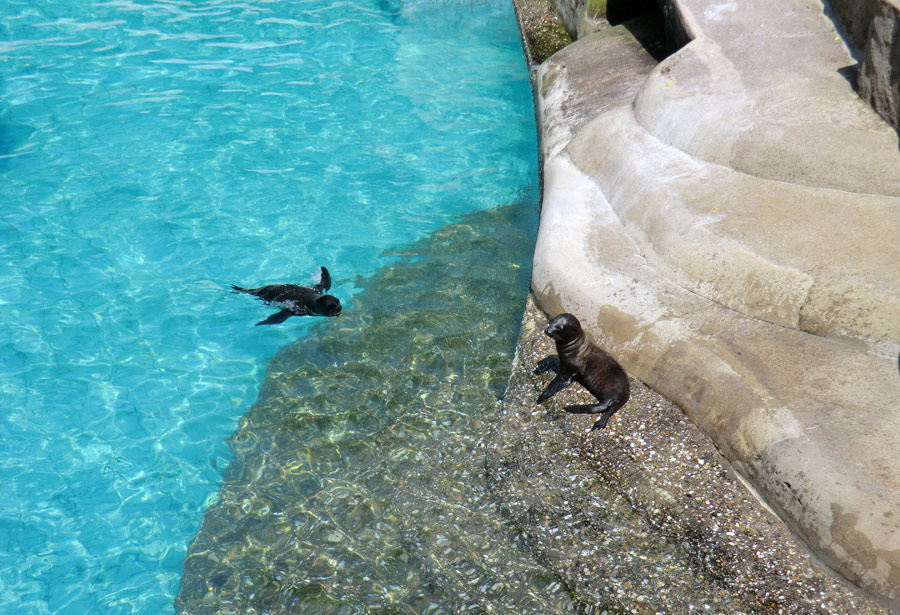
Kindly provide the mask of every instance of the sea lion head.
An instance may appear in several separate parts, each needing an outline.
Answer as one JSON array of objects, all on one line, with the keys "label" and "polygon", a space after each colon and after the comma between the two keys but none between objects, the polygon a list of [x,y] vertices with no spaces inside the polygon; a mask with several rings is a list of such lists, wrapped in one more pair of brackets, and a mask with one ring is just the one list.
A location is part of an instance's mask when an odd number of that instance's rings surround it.
[{"label": "sea lion head", "polygon": [[322,295],[314,300],[312,307],[316,314],[323,316],[337,316],[341,313],[342,307],[339,300],[335,297],[331,295]]},{"label": "sea lion head", "polygon": [[581,326],[577,318],[571,314],[563,313],[552,319],[545,330],[545,334],[554,340],[563,341],[567,341],[572,340],[583,334]]}]

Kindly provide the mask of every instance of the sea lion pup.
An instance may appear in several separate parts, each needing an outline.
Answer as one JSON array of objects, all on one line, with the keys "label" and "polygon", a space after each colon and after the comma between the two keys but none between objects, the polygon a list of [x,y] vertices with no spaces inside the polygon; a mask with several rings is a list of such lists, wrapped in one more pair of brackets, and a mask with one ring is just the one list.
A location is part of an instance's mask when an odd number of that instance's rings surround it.
[{"label": "sea lion pup", "polygon": [[324,293],[330,289],[331,283],[331,278],[327,269],[322,266],[320,282],[311,287],[307,287],[289,284],[275,284],[253,289],[243,288],[235,285],[231,287],[233,292],[245,293],[255,296],[270,305],[282,308],[280,311],[255,324],[266,325],[283,323],[290,316],[309,316],[314,315],[330,317],[337,316],[341,313],[342,308],[339,300],[335,297]]},{"label": "sea lion pup", "polygon": [[628,401],[630,393],[628,376],[616,360],[588,340],[577,318],[570,314],[564,313],[552,319],[545,330],[545,334],[555,340],[558,355],[551,355],[540,361],[533,372],[537,375],[552,370],[557,374],[537,398],[537,403],[542,403],[567,387],[573,380],[581,384],[599,401],[595,404],[565,406],[565,410],[570,413],[603,415],[592,425],[591,430],[603,429],[612,415]]}]

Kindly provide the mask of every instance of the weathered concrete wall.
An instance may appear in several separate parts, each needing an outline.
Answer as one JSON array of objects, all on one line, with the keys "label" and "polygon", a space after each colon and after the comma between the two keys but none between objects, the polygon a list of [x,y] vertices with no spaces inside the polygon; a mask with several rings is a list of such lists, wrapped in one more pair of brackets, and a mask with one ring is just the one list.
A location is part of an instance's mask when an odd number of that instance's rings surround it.
[{"label": "weathered concrete wall", "polygon": [[862,58],[857,85],[860,96],[896,129],[900,130],[900,4],[895,0],[832,0],[832,5],[839,20]]},{"label": "weathered concrete wall", "polygon": [[565,24],[567,29],[573,38],[579,38],[587,35],[597,30],[602,21],[606,17],[607,9],[607,0],[553,0],[553,5]]},{"label": "weathered concrete wall", "polygon": [[607,23],[617,25],[640,16],[660,12],[660,7],[655,0],[551,0],[573,38],[580,38],[591,34],[599,30]]}]

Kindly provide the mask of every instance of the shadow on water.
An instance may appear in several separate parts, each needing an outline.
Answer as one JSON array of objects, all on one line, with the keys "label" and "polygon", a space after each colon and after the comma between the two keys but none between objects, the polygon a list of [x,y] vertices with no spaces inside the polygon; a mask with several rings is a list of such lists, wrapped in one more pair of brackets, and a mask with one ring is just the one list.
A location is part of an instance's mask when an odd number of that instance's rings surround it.
[{"label": "shadow on water", "polygon": [[379,10],[384,14],[390,17],[390,18],[393,23],[397,23],[402,13],[401,3],[394,0],[377,0],[376,4]]},{"label": "shadow on water", "polygon": [[18,124],[10,121],[8,110],[0,105],[0,173],[9,168],[11,157],[15,155],[16,151],[24,145],[35,131],[35,128],[25,125]]},{"label": "shadow on water", "polygon": [[530,277],[537,205],[534,199],[494,210],[472,213],[397,254],[398,262],[359,284],[364,288],[337,319],[317,323],[307,335],[272,358],[256,405],[244,416],[230,442],[235,453],[216,503],[209,508],[186,559],[176,610],[191,614],[243,612],[290,613],[577,613],[566,589],[528,556],[515,533],[489,496],[484,475],[485,446],[498,414],[498,401],[505,388]]}]

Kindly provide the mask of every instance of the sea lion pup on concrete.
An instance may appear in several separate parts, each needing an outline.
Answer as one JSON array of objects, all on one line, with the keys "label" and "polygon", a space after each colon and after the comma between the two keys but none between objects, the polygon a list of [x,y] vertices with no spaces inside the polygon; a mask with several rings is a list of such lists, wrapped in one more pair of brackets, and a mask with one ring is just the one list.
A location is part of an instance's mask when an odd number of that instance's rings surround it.
[{"label": "sea lion pup on concrete", "polygon": [[255,325],[266,325],[283,323],[290,316],[309,316],[314,315],[330,317],[340,315],[342,307],[339,300],[332,295],[324,294],[331,287],[331,277],[326,267],[321,267],[321,277],[319,283],[310,287],[287,284],[281,284],[269,285],[253,289],[247,289],[232,284],[233,292],[247,293],[256,297],[271,305],[282,308],[280,311]]},{"label": "sea lion pup on concrete", "polygon": [[612,415],[628,401],[630,393],[628,377],[617,361],[588,340],[577,318],[570,314],[564,313],[552,319],[545,330],[545,334],[555,340],[558,355],[551,355],[540,361],[533,372],[537,375],[552,370],[557,375],[541,393],[537,399],[537,403],[542,403],[567,387],[573,380],[581,384],[599,401],[595,404],[565,406],[565,410],[570,413],[603,415],[592,425],[592,430],[603,429]]}]

